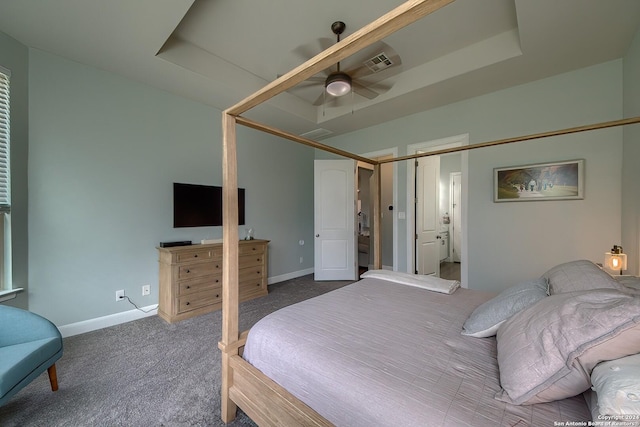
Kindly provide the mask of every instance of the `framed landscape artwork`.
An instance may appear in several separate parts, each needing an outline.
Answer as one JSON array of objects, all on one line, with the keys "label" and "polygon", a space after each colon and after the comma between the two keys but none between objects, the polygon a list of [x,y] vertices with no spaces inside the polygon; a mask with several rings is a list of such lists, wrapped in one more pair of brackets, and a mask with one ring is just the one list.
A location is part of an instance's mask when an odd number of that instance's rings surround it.
[{"label": "framed landscape artwork", "polygon": [[494,168],[494,202],[532,201],[553,200],[572,200],[584,198],[584,160],[574,160],[512,167]]}]

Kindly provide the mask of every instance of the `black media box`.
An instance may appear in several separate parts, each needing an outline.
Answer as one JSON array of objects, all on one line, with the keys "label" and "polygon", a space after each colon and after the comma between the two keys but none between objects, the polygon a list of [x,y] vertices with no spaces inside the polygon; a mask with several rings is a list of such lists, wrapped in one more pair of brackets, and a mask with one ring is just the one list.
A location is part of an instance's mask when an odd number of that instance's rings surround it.
[{"label": "black media box", "polygon": [[160,242],[160,247],[164,248],[168,247],[183,246],[187,246],[192,245],[192,241],[172,241],[170,242]]}]

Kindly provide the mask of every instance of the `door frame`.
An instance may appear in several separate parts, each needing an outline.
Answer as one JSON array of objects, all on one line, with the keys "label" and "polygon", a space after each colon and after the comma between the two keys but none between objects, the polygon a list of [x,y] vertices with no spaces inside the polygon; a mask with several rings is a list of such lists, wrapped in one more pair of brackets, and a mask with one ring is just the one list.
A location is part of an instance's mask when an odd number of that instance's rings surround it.
[{"label": "door frame", "polygon": [[[453,226],[453,228],[449,230],[449,250],[448,257],[450,260],[455,262],[454,251],[454,246],[455,224],[455,220],[456,216],[454,214],[455,209],[454,206],[454,198],[455,188],[454,183],[455,177],[460,176],[460,186],[462,189],[462,176],[461,172],[451,172],[450,175],[450,186],[449,209],[449,213],[451,220],[450,222]],[[460,190],[460,197],[462,201],[462,190]],[[458,254],[462,253],[459,247]]]},{"label": "door frame", "polygon": [[[406,214],[407,218],[406,235],[407,271],[411,272],[415,271],[415,199],[415,168],[412,161],[412,166],[407,166],[407,175]],[[468,287],[468,260],[467,247],[468,229],[467,225],[468,209],[468,151],[461,151],[461,169],[462,191],[461,195],[462,207],[462,217],[461,270],[461,287]],[[407,155],[412,155],[421,152],[427,152],[469,145],[469,133],[413,144],[407,145]]]},{"label": "door frame", "polygon": [[[399,261],[399,238],[398,223],[400,212],[398,201],[398,162],[392,162],[392,178],[393,176],[392,189],[393,193],[392,198],[392,202],[394,207],[393,212],[393,266],[391,266],[393,271],[398,271]],[[393,158],[398,157],[398,147],[393,147],[372,152],[362,153],[360,154],[361,156],[374,159],[385,156],[389,156]],[[380,207],[383,212],[385,207]]]}]

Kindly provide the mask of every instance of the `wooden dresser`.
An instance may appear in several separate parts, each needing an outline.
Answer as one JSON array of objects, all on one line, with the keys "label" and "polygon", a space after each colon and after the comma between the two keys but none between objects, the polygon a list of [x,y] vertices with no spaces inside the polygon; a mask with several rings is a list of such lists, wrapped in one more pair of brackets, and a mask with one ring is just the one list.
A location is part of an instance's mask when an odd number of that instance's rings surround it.
[{"label": "wooden dresser", "polygon": [[[159,299],[158,316],[171,323],[220,309],[222,300],[222,243],[161,248],[157,248],[159,253]],[[267,240],[244,240],[239,242],[239,294],[240,302],[267,295]]]}]

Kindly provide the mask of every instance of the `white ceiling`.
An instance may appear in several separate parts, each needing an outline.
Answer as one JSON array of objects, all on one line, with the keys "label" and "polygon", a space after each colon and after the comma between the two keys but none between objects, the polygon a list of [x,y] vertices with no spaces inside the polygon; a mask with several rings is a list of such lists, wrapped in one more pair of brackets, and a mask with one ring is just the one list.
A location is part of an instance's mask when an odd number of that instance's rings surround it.
[{"label": "white ceiling", "polygon": [[[330,24],[338,19],[346,23],[345,37],[403,2],[398,0],[345,1],[341,0],[274,0],[269,2],[252,0],[0,0],[0,30],[26,45],[126,77],[223,110],[233,105],[334,42]],[[368,79],[390,88],[372,100],[356,95],[346,95],[340,102],[317,106],[312,104],[322,93],[322,84],[295,88],[248,112],[246,116],[295,133],[302,133],[322,128],[335,135],[504,88],[621,57],[625,54],[640,25],[640,0],[457,0],[451,4],[385,39],[384,43],[399,54],[402,63]],[[348,70],[378,52],[374,49],[343,61],[342,70]]]}]

